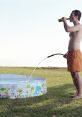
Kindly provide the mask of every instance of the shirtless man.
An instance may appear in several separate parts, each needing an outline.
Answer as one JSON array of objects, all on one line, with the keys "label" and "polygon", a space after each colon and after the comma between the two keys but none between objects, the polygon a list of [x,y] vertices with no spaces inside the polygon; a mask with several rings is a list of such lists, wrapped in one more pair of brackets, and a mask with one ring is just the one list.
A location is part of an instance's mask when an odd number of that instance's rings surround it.
[{"label": "shirtless man", "polygon": [[82,80],[79,75],[79,73],[82,69],[82,54],[80,50],[80,44],[82,36],[82,26],[79,21],[80,21],[81,16],[81,12],[78,10],[73,10],[70,15],[70,22],[74,22],[73,23],[74,26],[70,26],[68,25],[65,17],[62,18],[63,23],[65,31],[68,32],[69,32],[69,36],[70,38],[68,48],[68,52],[63,56],[66,58],[67,58],[68,71],[70,71],[73,81],[74,84],[76,88],[76,93],[73,97],[73,99],[78,99],[82,98]]}]

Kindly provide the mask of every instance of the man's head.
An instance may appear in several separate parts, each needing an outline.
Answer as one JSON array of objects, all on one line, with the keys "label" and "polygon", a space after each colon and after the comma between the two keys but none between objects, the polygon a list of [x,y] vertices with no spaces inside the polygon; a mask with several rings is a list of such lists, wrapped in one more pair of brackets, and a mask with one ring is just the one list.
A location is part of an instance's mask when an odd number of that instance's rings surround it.
[{"label": "man's head", "polygon": [[71,13],[70,18],[71,23],[72,22],[76,20],[80,20],[81,16],[81,12],[78,10],[73,10]]}]

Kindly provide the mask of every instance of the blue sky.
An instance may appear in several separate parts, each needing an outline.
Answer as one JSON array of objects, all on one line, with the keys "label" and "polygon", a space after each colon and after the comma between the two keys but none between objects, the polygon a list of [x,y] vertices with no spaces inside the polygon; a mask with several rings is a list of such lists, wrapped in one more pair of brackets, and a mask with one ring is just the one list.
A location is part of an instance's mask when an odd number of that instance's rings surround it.
[{"label": "blue sky", "polygon": [[[59,24],[58,19],[64,16],[68,18],[72,10],[77,9],[82,11],[82,1],[80,0],[79,1],[79,2],[76,0],[61,0],[63,1],[57,0],[0,0],[0,66],[33,66],[37,65],[40,61],[41,60],[51,54],[53,54],[59,52],[64,53],[68,50],[67,49],[69,38],[68,33],[67,33],[64,31],[62,23],[60,23]],[[66,61],[63,57],[59,56],[56,56],[46,60],[42,63],[41,62],[41,66],[66,66]],[[69,22],[69,21],[67,22],[71,25]]]}]

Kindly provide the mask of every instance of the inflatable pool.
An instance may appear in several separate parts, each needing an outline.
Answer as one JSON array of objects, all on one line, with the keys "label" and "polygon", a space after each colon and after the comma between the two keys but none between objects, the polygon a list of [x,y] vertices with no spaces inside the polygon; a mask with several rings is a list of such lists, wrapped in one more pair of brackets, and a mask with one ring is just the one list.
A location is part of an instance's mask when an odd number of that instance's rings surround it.
[{"label": "inflatable pool", "polygon": [[47,91],[46,80],[44,78],[36,77],[31,77],[30,79],[30,76],[21,75],[11,74],[0,74],[0,98],[8,98],[12,99],[19,98],[25,98],[29,97],[38,96],[45,94]]}]

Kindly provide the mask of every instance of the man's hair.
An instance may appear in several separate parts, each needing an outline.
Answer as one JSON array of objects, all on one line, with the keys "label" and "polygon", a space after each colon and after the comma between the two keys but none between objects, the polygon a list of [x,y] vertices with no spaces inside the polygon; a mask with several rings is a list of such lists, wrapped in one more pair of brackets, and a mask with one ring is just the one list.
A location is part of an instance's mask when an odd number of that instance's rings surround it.
[{"label": "man's hair", "polygon": [[81,11],[77,10],[73,10],[72,13],[76,16],[78,16],[78,20],[80,20],[81,16]]}]

